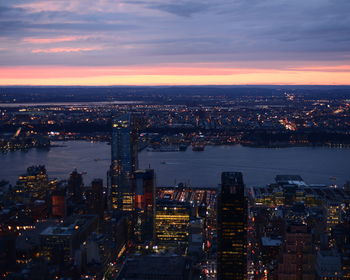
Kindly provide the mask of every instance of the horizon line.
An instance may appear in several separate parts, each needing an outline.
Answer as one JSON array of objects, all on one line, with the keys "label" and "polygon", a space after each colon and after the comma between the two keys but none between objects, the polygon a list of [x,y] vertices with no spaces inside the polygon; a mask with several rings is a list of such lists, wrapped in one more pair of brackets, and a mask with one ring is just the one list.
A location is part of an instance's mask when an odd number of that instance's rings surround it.
[{"label": "horizon line", "polygon": [[0,87],[197,87],[216,87],[214,86],[221,87],[235,87],[258,86],[275,86],[273,87],[280,86],[309,86],[330,87],[328,86],[335,87],[350,87],[350,84],[291,84],[286,84],[155,84],[139,85],[135,84],[135,85],[131,84],[119,85],[118,84],[112,85],[82,85],[84,84],[76,85],[72,84],[68,85],[61,85],[57,84],[45,85],[25,84],[21,85],[11,84],[0,85]]}]

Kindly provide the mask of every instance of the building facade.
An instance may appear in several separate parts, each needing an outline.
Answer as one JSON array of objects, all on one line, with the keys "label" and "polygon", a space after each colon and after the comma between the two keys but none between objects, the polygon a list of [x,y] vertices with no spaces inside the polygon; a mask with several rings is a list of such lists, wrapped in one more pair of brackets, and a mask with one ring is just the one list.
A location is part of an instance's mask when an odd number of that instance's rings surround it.
[{"label": "building facade", "polygon": [[247,237],[246,231],[247,223],[247,202],[244,193],[244,186],[242,173],[238,172],[223,172],[221,176],[221,191],[218,196],[218,229],[218,243],[217,266],[217,279],[221,280],[228,279],[247,279],[246,241]]},{"label": "building facade", "polygon": [[136,186],[135,193],[135,205],[136,215],[135,230],[135,234],[136,240],[140,242],[153,239],[154,225],[155,201],[155,174],[153,169],[148,169],[144,170],[137,170],[135,173]]},{"label": "building facade", "polygon": [[286,233],[278,267],[278,279],[303,280],[315,280],[315,254],[314,250],[313,245],[312,235],[309,228],[303,224],[293,224],[288,226]]},{"label": "building facade", "polygon": [[137,136],[136,136],[133,118],[131,114],[126,114],[113,119],[112,124],[111,160],[110,177],[110,186],[111,208],[115,210],[128,211],[134,211],[135,188],[134,177],[134,172],[137,168]]},{"label": "building facade", "polygon": [[164,199],[162,200],[158,200],[156,204],[155,217],[155,235],[156,243],[161,246],[168,247],[179,247],[183,245],[187,247],[189,234],[190,207],[187,203],[183,203],[170,200]]}]

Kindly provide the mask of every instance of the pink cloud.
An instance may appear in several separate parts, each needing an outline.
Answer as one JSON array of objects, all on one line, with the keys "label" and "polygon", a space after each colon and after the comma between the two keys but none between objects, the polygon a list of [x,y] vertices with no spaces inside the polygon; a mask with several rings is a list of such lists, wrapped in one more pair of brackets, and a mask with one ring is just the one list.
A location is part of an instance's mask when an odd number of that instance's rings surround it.
[{"label": "pink cloud", "polygon": [[350,65],[339,65],[335,66],[319,66],[301,67],[290,68],[287,70],[302,71],[312,71],[331,72],[350,72]]},{"label": "pink cloud", "polygon": [[24,38],[23,41],[28,43],[37,44],[46,44],[53,43],[68,42],[82,40],[89,38],[91,36],[69,36],[65,37],[47,38]]},{"label": "pink cloud", "polygon": [[40,49],[34,49],[33,48],[32,53],[64,53],[81,52],[99,50],[102,48],[98,47],[89,47],[87,48],[58,48]]},{"label": "pink cloud", "polygon": [[14,7],[21,8],[29,10],[33,12],[47,12],[66,11],[73,12],[81,14],[86,14],[87,12],[94,11],[105,12],[108,5],[108,11],[115,11],[121,8],[127,4],[120,0],[114,1],[116,0],[85,0],[81,1],[77,0],[49,0],[51,1],[44,0],[36,1],[28,3],[23,3],[15,4]]},{"label": "pink cloud", "polygon": [[78,5],[74,3],[74,1],[61,0],[59,1],[40,1],[28,3],[26,3],[14,5],[14,7],[22,8],[32,10],[33,12],[54,11],[68,11],[72,10]]}]

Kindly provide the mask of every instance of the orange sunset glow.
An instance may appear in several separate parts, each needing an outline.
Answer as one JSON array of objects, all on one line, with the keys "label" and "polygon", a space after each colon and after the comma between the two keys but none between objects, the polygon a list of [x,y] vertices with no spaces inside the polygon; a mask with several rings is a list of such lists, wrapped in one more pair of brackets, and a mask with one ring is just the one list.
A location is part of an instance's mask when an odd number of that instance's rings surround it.
[{"label": "orange sunset glow", "polygon": [[309,67],[286,69],[282,70],[274,69],[234,68],[220,68],[180,67],[176,66],[172,67],[164,67],[160,66],[156,67],[135,66],[131,67],[62,67],[58,66],[42,67],[23,67],[4,67],[0,68],[0,84],[5,85],[105,85],[210,85],[234,85],[257,84],[263,85],[267,84],[332,85],[341,85],[348,84],[350,80],[350,66],[324,67]]}]

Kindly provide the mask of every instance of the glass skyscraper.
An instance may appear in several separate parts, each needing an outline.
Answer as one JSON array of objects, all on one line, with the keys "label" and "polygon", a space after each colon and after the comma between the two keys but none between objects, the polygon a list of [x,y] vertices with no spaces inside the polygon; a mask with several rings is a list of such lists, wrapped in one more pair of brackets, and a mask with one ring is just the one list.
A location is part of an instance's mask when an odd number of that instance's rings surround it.
[{"label": "glass skyscraper", "polygon": [[137,137],[134,126],[133,117],[131,114],[125,114],[113,119],[112,124],[111,159],[110,182],[110,189],[111,205],[112,209],[115,209],[123,211],[133,211],[134,209],[135,186],[134,177],[134,172],[137,168]]}]

